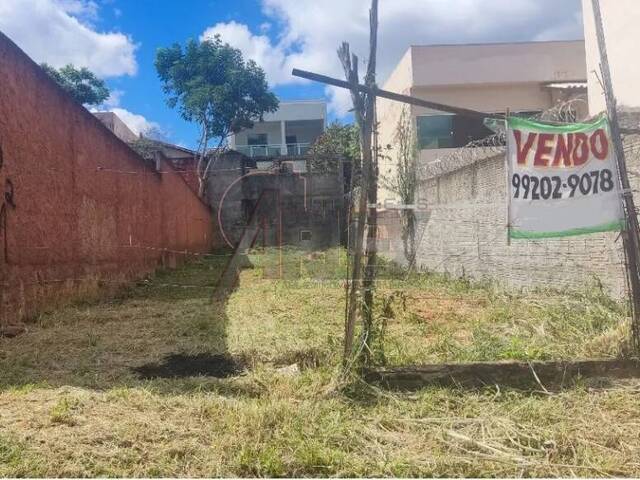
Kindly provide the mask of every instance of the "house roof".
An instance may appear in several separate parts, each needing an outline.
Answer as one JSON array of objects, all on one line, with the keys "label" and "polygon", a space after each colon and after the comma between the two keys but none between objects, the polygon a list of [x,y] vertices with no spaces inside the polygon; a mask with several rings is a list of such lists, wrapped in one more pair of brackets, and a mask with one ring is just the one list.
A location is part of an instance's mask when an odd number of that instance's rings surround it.
[{"label": "house roof", "polygon": [[147,140],[159,146],[176,150],[186,153],[190,155],[195,155],[196,153],[195,151],[185,147],[167,142],[165,142],[160,140],[143,137]]}]

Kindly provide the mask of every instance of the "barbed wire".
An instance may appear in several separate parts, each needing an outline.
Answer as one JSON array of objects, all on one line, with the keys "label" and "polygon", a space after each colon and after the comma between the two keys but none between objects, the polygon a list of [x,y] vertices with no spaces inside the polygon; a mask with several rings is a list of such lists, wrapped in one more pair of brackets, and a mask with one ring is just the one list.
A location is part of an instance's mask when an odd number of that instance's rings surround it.
[{"label": "barbed wire", "polygon": [[[469,142],[465,146],[448,150],[433,161],[419,167],[418,178],[423,181],[441,176],[482,161],[491,159],[506,153],[506,126],[495,120],[491,125],[495,132],[487,137]],[[588,109],[588,104],[586,96],[580,95],[570,99],[559,102],[552,107],[537,114],[527,115],[527,119],[554,124],[569,124],[578,121],[585,120]],[[584,113],[580,117],[580,112]],[[514,116],[519,115],[515,112]]]},{"label": "barbed wire", "polygon": [[[586,95],[582,94],[570,99],[558,102],[555,105],[548,109],[530,117],[533,120],[544,122],[567,124],[575,123],[586,119],[588,114],[588,100]],[[584,112],[582,118],[579,113],[580,111]]]}]

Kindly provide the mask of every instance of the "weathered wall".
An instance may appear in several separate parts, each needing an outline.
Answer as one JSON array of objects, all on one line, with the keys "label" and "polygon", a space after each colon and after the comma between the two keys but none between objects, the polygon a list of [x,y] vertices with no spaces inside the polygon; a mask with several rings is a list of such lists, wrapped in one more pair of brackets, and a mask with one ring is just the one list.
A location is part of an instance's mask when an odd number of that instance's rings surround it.
[{"label": "weathered wall", "polygon": [[163,262],[173,263],[183,255],[175,255],[165,250],[203,252],[211,249],[212,220],[208,209],[167,162],[160,162],[158,171],[155,164],[146,162],[98,121],[92,114],[74,102],[47,77],[45,73],[7,38],[0,33],[0,144],[4,155],[0,170],[0,185],[12,191],[14,208],[4,198],[4,219],[0,218],[0,317],[4,323],[16,321],[79,294],[96,292],[118,283],[147,274]]},{"label": "weathered wall", "polygon": [[[417,228],[418,247],[417,264],[422,268],[480,280],[486,279],[511,288],[529,288],[536,287],[578,290],[591,283],[600,283],[612,296],[621,297],[625,290],[622,243],[617,233],[596,234],[558,239],[534,241],[518,240],[507,241],[506,212],[505,160],[503,155],[495,155],[438,177],[426,179],[421,182],[419,196],[428,206],[427,212],[419,212],[421,220]],[[392,239],[391,251],[386,254],[403,263],[402,245],[399,239],[399,228],[389,232]],[[632,154],[629,158],[631,171],[637,170],[638,158]]]},{"label": "weathered wall", "polygon": [[[282,170],[263,170],[255,168],[255,162],[233,151],[221,157],[211,172],[207,192],[209,204],[223,226],[225,239],[220,231],[219,242],[237,244],[244,234],[246,225],[258,204],[258,219],[261,230],[256,245],[295,245],[311,249],[321,249],[339,245],[344,221],[343,178],[341,169],[334,173],[307,171],[303,173],[293,173],[291,162],[284,162]],[[301,240],[301,231],[311,231],[311,240]],[[295,157],[303,160],[297,160],[305,163],[304,157]]]}]

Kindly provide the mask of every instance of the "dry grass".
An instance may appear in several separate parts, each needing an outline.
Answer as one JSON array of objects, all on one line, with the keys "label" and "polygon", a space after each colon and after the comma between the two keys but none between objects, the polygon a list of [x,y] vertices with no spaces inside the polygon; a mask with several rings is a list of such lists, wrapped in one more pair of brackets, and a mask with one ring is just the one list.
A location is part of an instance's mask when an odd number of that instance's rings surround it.
[{"label": "dry grass", "polygon": [[[286,260],[303,271],[291,269],[285,281],[266,280],[261,274],[273,268],[270,254],[253,258],[256,268],[243,272],[240,285],[225,304],[211,304],[210,293],[221,267],[217,260],[200,262],[141,283],[113,300],[67,307],[38,318],[25,336],[0,340],[0,476],[454,476],[640,476],[640,387],[634,383],[613,385],[606,389],[582,382],[556,395],[542,395],[492,387],[482,391],[430,388],[411,394],[391,394],[357,382],[336,386],[344,303],[341,264],[289,254]],[[420,274],[404,282],[392,278],[380,284],[381,297],[402,290],[381,314],[389,317],[383,352],[391,364],[476,359],[616,356],[623,353],[624,308],[598,294],[555,295],[548,292],[510,296],[492,288]],[[143,380],[132,369],[174,354],[231,354],[243,358],[250,367],[244,375],[227,378],[195,377]],[[297,361],[304,367],[299,375],[282,375],[277,368]]]}]

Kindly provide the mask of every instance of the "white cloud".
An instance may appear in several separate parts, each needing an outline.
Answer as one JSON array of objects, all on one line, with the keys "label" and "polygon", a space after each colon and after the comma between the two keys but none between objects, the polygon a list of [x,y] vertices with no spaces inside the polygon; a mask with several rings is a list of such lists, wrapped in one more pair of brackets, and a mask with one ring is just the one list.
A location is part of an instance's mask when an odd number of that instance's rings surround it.
[{"label": "white cloud", "polygon": [[103,103],[104,107],[109,108],[120,107],[121,99],[125,92],[121,90],[115,89],[110,92],[109,98],[108,96],[107,100]]},{"label": "white cloud", "polygon": [[200,37],[200,40],[211,39],[216,35],[220,35],[224,41],[241,50],[246,58],[256,61],[266,72],[271,83],[276,84],[286,83],[289,76],[287,70],[287,55],[282,45],[273,45],[269,37],[265,35],[258,34],[254,35],[249,29],[247,25],[233,21],[228,23],[219,23],[207,29]]},{"label": "white cloud", "polygon": [[[564,39],[582,38],[580,0],[380,0],[379,54],[378,59],[378,83],[382,84],[408,47],[413,44],[456,43]],[[349,41],[353,52],[365,61],[368,54],[368,16],[369,0],[261,0],[264,13],[272,24],[281,28],[280,34],[275,40],[265,34],[253,33],[246,25],[235,22],[217,24],[203,32],[203,38],[219,33],[225,41],[242,50],[246,57],[253,59],[263,67],[271,84],[275,86],[300,82],[291,76],[291,69],[295,67],[341,77],[342,71],[335,52],[341,41]],[[337,114],[344,114],[351,104],[347,93],[328,88],[327,93],[331,101],[331,107]]]},{"label": "white cloud", "polygon": [[136,46],[129,37],[121,33],[96,31],[91,23],[98,18],[98,5],[92,0],[0,0],[0,29],[37,62],[46,62],[56,67],[71,63],[77,66],[87,67],[101,77],[110,77],[135,74],[137,70],[135,55]]},{"label": "white cloud", "polygon": [[92,108],[90,112],[109,111],[115,113],[127,126],[135,135],[144,134],[148,134],[154,132],[163,132],[159,124],[155,122],[147,120],[144,116],[134,113],[122,108],[96,109]]},{"label": "white cloud", "polygon": [[98,19],[98,13],[99,7],[93,0],[55,0],[58,5],[67,13],[80,19],[85,22],[92,22]]}]

